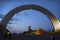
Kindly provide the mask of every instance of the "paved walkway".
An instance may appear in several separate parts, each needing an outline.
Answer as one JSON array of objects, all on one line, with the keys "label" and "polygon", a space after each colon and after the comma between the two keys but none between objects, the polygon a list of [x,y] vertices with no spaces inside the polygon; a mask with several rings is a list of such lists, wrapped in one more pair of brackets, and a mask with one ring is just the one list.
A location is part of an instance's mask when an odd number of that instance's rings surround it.
[{"label": "paved walkway", "polygon": [[3,37],[1,34],[0,36],[0,40],[60,40],[60,35],[54,35],[54,37],[51,35],[12,35],[9,37],[10,36],[6,37]]}]

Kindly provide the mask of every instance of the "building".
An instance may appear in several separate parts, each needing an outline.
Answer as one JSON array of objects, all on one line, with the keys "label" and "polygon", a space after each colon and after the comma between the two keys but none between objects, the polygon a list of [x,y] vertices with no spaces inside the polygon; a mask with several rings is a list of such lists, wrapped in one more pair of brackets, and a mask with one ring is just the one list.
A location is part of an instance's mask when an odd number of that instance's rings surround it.
[{"label": "building", "polygon": [[30,25],[28,28],[28,31],[27,31],[22,34],[32,34],[37,35],[46,34],[47,32],[42,29],[38,28],[36,30],[32,30]]}]

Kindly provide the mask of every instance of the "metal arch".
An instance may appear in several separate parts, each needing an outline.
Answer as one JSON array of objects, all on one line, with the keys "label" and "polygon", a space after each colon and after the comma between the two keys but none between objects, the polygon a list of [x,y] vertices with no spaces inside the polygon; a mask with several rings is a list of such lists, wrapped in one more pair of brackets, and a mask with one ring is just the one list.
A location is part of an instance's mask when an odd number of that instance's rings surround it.
[{"label": "metal arch", "polygon": [[57,29],[58,27],[57,28],[58,23],[58,19],[48,10],[47,9],[37,5],[30,4],[28,5],[23,5],[15,8],[9,12],[7,14],[3,19],[0,24],[2,27],[3,25],[3,29],[6,28],[7,25],[9,21],[13,16],[19,12],[24,10],[31,9],[39,11],[46,15],[50,20],[52,23],[54,27],[54,31],[59,30]]}]

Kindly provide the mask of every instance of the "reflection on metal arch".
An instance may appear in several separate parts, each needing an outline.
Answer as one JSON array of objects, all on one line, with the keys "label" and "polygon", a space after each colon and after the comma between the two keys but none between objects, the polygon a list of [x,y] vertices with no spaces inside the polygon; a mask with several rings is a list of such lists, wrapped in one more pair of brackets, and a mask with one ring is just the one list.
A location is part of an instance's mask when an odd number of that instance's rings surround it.
[{"label": "reflection on metal arch", "polygon": [[5,29],[9,21],[13,16],[19,12],[24,10],[31,9],[39,11],[46,15],[50,20],[53,25],[54,29],[53,31],[55,31],[60,30],[58,28],[60,27],[56,25],[60,24],[58,23],[58,19],[48,10],[47,9],[37,5],[30,4],[28,5],[24,5],[17,7],[13,9],[9,12],[7,14],[3,19],[0,24],[0,27],[1,25],[3,29]]}]

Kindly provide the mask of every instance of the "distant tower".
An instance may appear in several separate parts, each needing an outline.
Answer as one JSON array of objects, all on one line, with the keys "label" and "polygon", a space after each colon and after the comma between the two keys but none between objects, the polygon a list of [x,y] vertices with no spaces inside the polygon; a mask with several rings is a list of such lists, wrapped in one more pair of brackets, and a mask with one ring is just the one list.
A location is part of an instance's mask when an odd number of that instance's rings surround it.
[{"label": "distant tower", "polygon": [[30,25],[28,28],[29,32],[30,31],[32,30]]},{"label": "distant tower", "polygon": [[32,32],[31,26],[29,26],[28,29],[28,33],[31,34]]}]

